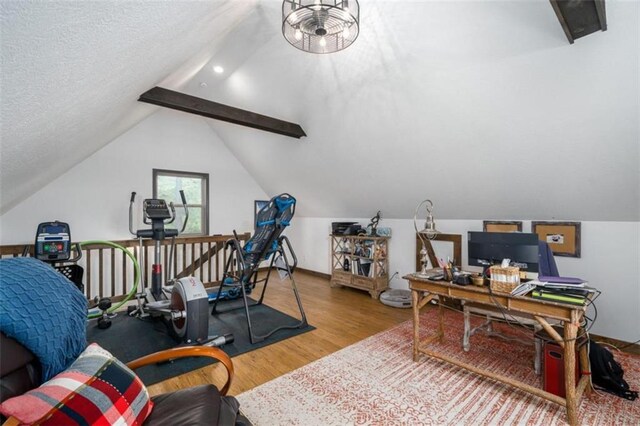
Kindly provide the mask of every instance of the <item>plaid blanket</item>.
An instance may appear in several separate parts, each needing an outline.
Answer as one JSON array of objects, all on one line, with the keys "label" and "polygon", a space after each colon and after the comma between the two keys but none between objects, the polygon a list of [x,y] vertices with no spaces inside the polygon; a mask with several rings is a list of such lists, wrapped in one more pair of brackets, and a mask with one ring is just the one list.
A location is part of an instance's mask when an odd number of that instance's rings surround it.
[{"label": "plaid blanket", "polygon": [[54,425],[141,425],[152,410],[153,404],[144,385],[134,373],[107,351],[95,344],[91,344],[70,367],[39,387],[22,395],[5,401],[0,407],[0,412],[7,417],[13,416],[19,420],[21,424]]}]

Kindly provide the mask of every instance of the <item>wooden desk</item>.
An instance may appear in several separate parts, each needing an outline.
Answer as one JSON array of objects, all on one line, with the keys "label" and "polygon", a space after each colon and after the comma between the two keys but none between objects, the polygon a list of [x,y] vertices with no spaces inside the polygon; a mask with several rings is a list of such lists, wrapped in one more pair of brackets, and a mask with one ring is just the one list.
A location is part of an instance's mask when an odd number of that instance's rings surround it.
[{"label": "wooden desk", "polygon": [[[481,375],[518,388],[566,407],[569,425],[577,425],[577,404],[583,393],[590,393],[590,367],[586,345],[580,349],[579,356],[581,371],[588,373],[581,377],[576,387],[575,378],[576,354],[576,340],[581,321],[586,311],[586,307],[531,298],[502,294],[490,293],[488,288],[472,286],[459,286],[445,281],[430,281],[413,273],[402,277],[409,281],[409,286],[412,293],[413,321],[413,360],[417,362],[421,353],[440,359]],[[482,369],[428,349],[426,345],[436,340],[442,341],[444,336],[443,306],[438,306],[438,326],[435,334],[421,341],[419,335],[419,311],[431,301],[439,296],[495,306],[498,302],[505,310],[529,314],[545,329],[564,350],[564,363],[566,398],[552,394],[541,389],[502,375]],[[562,321],[564,326],[564,336],[560,336],[545,319],[552,318]]]}]

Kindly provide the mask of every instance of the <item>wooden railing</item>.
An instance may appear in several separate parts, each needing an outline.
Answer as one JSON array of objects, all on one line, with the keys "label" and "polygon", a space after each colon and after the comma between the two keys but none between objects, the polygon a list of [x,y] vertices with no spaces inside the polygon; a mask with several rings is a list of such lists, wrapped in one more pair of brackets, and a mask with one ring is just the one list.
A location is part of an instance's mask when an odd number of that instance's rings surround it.
[{"label": "wooden railing", "polygon": [[[82,257],[77,263],[84,268],[83,281],[87,298],[102,297],[112,297],[116,300],[130,291],[134,284],[134,266],[128,256],[120,250],[107,245],[97,244],[82,244]],[[196,276],[208,287],[219,283],[224,272],[224,264],[227,258],[226,241],[234,237],[230,235],[216,235],[212,236],[176,238],[171,277]],[[142,258],[138,240],[122,240],[113,242],[127,249],[139,262],[143,279],[147,288],[150,284],[151,269],[154,258],[154,240],[143,240]],[[0,254],[1,258],[33,255],[34,245],[8,245],[0,246]],[[161,260],[164,275],[168,266],[171,239],[161,241]],[[249,239],[250,233],[237,236],[243,242]]]}]

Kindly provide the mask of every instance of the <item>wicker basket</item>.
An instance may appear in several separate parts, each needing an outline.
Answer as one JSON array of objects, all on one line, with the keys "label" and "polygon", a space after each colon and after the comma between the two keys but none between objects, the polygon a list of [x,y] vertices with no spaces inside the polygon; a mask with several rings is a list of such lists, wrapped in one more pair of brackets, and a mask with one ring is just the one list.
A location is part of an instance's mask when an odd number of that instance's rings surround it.
[{"label": "wicker basket", "polygon": [[516,288],[520,283],[520,275],[518,267],[509,267],[491,266],[490,271],[491,276],[490,283],[490,288],[493,292],[510,294],[512,290]]},{"label": "wicker basket", "polygon": [[471,276],[472,283],[477,286],[483,286],[484,284],[484,277],[481,275]]}]

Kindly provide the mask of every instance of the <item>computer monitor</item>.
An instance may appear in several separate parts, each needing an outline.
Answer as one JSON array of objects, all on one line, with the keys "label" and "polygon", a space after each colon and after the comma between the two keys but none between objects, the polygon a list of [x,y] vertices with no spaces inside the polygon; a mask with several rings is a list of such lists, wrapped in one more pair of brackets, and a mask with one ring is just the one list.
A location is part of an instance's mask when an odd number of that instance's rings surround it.
[{"label": "computer monitor", "polygon": [[269,202],[269,200],[254,200],[254,226],[257,226],[257,215],[263,207],[267,205]]},{"label": "computer monitor", "polygon": [[489,264],[500,264],[503,259],[507,258],[516,263],[521,264],[520,268],[528,272],[538,272],[539,252],[538,239],[538,235],[534,233],[528,233],[510,232],[506,233],[494,232],[468,232],[468,251],[469,265],[486,267]]}]

